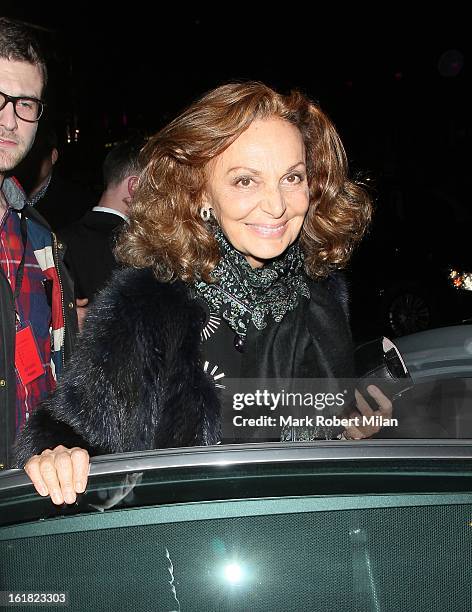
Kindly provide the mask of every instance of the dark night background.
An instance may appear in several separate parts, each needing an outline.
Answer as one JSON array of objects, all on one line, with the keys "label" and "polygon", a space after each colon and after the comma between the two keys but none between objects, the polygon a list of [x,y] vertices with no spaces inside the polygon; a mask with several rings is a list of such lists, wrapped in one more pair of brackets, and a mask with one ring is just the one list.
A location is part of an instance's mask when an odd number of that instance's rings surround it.
[{"label": "dark night background", "polygon": [[[259,79],[282,91],[298,87],[318,101],[334,121],[345,143],[353,174],[361,173],[374,187],[380,228],[396,235],[404,231],[437,244],[446,223],[448,236],[470,222],[468,177],[470,128],[468,21],[458,6],[418,9],[414,18],[412,8],[386,4],[364,12],[339,5],[322,12],[317,4],[270,5],[214,4],[212,9],[194,6],[150,4],[125,5],[85,2],[59,6],[22,7],[3,2],[3,14],[37,25],[49,53],[50,85],[48,92],[48,113],[59,134],[61,149],[61,171],[70,178],[100,188],[100,166],[107,147],[136,133],[152,133],[204,91],[233,79]],[[75,129],[79,129],[78,142],[74,142]],[[73,142],[67,144],[67,133]]]},{"label": "dark night background", "polygon": [[454,14],[431,14],[413,21],[409,11],[385,7],[365,16],[339,8],[340,16],[318,14],[314,4],[309,12],[301,6],[257,10],[230,5],[216,5],[213,10],[179,6],[174,11],[140,4],[133,10],[125,5],[86,2],[66,5],[29,7],[21,11],[12,3],[1,3],[15,9],[4,13],[45,28],[40,31],[50,53],[49,114],[59,127],[79,127],[81,146],[97,150],[106,141],[119,139],[135,130],[154,131],[201,93],[227,80],[253,78],[262,80],[284,91],[297,86],[319,101],[340,130],[354,168],[368,171],[407,174],[429,173],[434,180],[464,186],[469,123],[468,72],[464,16],[455,10]]}]

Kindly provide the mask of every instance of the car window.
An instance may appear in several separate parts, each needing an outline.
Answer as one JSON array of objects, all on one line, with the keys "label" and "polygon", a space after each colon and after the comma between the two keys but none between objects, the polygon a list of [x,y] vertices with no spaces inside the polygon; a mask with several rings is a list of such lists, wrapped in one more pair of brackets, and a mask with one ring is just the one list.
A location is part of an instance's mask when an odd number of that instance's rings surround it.
[{"label": "car window", "polygon": [[[472,476],[469,459],[438,460],[438,451],[426,446],[416,459],[375,457],[375,447],[386,457],[389,449],[370,444],[372,459],[300,461],[262,465],[219,465],[108,474],[92,477],[91,486],[73,513],[56,512],[54,517],[0,526],[1,589],[17,592],[43,591],[68,594],[68,610],[107,611],[193,610],[250,611],[301,610],[378,612],[403,610],[463,612],[468,609],[472,593]],[[20,500],[12,490],[0,499],[0,511],[4,521],[14,522]],[[34,495],[23,490],[23,505],[30,506]]]},{"label": "car window", "polygon": [[[296,499],[231,502],[204,505],[132,510],[63,521],[62,529],[48,535],[46,529],[31,530],[30,535],[2,542],[3,581],[18,590],[68,591],[69,609],[94,611],[115,610],[265,610],[299,610],[392,611],[413,609],[418,612],[434,610],[465,611],[471,602],[472,558],[470,519],[472,510],[470,495],[459,502],[449,495],[427,497],[412,496],[402,500],[390,497],[367,500],[355,497],[342,500]],[[425,570],[425,558],[431,561]]]}]

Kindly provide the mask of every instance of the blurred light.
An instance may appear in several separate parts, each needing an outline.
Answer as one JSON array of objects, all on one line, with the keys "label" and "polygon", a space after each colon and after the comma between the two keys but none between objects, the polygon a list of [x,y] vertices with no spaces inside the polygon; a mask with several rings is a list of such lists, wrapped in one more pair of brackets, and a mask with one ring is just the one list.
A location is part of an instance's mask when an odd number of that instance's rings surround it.
[{"label": "blurred light", "polygon": [[453,269],[449,270],[449,278],[452,284],[455,288],[465,290],[472,291],[472,272],[463,272]]},{"label": "blurred light", "polygon": [[224,575],[226,579],[230,582],[234,584],[240,582],[243,577],[243,572],[241,566],[237,563],[230,563],[224,567]]},{"label": "blurred light", "polygon": [[112,142],[109,142],[105,143],[104,147],[107,148],[112,148],[120,144],[120,141],[116,141]]}]

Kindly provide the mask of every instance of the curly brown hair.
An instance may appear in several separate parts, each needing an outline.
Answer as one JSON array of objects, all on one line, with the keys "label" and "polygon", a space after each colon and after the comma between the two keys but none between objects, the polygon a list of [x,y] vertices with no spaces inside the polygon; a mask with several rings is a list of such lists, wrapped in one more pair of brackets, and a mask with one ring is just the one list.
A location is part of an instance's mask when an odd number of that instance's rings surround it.
[{"label": "curly brown hair", "polygon": [[310,204],[300,235],[300,243],[304,253],[306,273],[313,277],[325,277],[332,269],[344,267],[354,247],[364,234],[371,217],[371,203],[369,195],[361,186],[349,180],[345,150],[333,124],[319,106],[297,90],[285,97],[262,83],[252,81],[222,85],[206,94],[150,139],[141,152],[142,171],[132,203],[129,226],[119,239],[115,252],[120,261],[134,267],[153,267],[157,277],[167,281],[178,278],[188,282],[203,277],[207,282],[220,257],[212,226],[201,219],[200,214],[207,178],[205,170],[209,162],[231,145],[254,120],[276,117],[288,121],[300,130],[305,144],[307,173],[310,195]]}]

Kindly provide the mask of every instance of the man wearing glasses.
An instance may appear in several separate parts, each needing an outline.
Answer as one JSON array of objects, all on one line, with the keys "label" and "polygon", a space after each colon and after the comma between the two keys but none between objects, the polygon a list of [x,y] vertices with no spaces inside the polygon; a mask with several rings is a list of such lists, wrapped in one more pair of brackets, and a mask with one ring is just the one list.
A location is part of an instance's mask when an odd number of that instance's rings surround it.
[{"label": "man wearing glasses", "polygon": [[26,204],[25,194],[11,173],[32,147],[38,124],[44,109],[42,98],[47,78],[46,66],[38,45],[30,29],[22,24],[6,18],[0,18],[0,469],[9,466],[14,439],[37,405],[54,389],[56,380],[71,349],[77,325],[72,286],[61,260],[61,249],[50,229],[37,212]]}]

